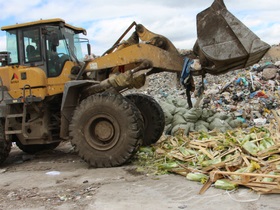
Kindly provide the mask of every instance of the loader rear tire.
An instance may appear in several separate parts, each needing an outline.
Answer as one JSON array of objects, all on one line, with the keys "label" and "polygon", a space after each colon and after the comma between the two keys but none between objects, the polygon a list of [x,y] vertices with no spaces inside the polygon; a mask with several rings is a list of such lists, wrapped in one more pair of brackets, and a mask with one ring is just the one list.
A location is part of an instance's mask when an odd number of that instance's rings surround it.
[{"label": "loader rear tire", "polygon": [[5,128],[4,123],[5,125],[5,120],[1,118],[0,119],[0,164],[2,164],[7,158],[8,157],[11,150],[12,143],[11,141],[6,139],[5,132]]},{"label": "loader rear tire", "polygon": [[148,146],[154,143],[156,143],[161,136],[164,130],[165,124],[165,118],[164,113],[161,107],[154,98],[144,94],[134,93],[132,94],[126,95],[127,98],[137,106],[141,113],[144,121],[144,133],[143,144],[144,146]]},{"label": "loader rear tire", "polygon": [[109,167],[120,166],[128,161],[138,149],[142,143],[143,135],[143,120],[140,112],[134,104],[121,95],[111,94],[106,94],[98,94],[92,95],[82,101],[80,105],[76,109],[74,113],[70,127],[70,141],[81,158],[94,167]]}]

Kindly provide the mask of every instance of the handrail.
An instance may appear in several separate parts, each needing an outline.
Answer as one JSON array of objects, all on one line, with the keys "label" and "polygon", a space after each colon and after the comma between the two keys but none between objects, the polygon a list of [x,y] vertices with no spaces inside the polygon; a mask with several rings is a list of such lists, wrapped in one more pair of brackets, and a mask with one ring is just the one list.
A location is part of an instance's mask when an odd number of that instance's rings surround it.
[{"label": "handrail", "polygon": [[27,84],[25,86],[24,84],[23,91],[23,101],[25,104],[29,104],[33,101],[29,102],[27,102],[26,99],[25,91],[27,87],[29,90],[29,96],[31,96],[32,98],[31,86]]},{"label": "handrail", "polygon": [[0,101],[1,103],[4,99],[4,90],[2,78],[0,76],[0,83],[1,93],[1,97]]}]

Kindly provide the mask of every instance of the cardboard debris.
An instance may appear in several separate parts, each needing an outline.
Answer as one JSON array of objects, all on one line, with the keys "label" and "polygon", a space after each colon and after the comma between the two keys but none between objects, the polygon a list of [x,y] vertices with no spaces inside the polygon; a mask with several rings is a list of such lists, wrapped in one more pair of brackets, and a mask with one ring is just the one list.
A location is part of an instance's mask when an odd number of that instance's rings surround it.
[{"label": "cardboard debris", "polygon": [[253,127],[247,130],[238,129],[222,133],[214,131],[208,133],[204,132],[192,132],[187,136],[183,135],[184,131],[180,131],[174,136],[163,136],[156,144],[152,146],[149,153],[143,152],[146,150],[140,150],[137,161],[138,169],[157,174],[172,172],[189,178],[188,174],[200,174],[210,177],[207,179],[197,179],[204,184],[199,193],[202,194],[214,183],[218,180],[224,180],[218,184],[224,183],[229,185],[231,182],[233,187],[241,185],[250,188],[255,191],[262,194],[275,193],[280,193],[280,147],[279,128],[277,124],[271,124],[266,127]]},{"label": "cardboard debris", "polygon": [[278,130],[280,133],[280,110],[272,110],[272,112],[274,116],[274,117],[276,120],[278,124]]},{"label": "cardboard debris", "polygon": [[[263,194],[274,193],[280,193],[280,176],[278,175],[263,174],[255,173],[239,173],[233,172],[219,171],[215,170],[210,172],[209,178],[200,191],[199,194],[203,194],[212,184],[213,183],[220,179],[225,177],[236,176],[240,176],[240,180],[233,180],[229,179],[233,184],[242,185],[253,189],[253,190]],[[275,181],[268,182],[264,182],[259,179],[260,178],[270,178]]]}]

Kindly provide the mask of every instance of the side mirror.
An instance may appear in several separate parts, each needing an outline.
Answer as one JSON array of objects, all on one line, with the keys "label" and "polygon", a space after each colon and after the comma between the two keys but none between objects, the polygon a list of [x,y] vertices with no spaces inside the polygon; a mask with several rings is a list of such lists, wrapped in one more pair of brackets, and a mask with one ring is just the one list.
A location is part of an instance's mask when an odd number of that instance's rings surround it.
[{"label": "side mirror", "polygon": [[91,55],[91,46],[88,42],[87,47],[88,55]]}]

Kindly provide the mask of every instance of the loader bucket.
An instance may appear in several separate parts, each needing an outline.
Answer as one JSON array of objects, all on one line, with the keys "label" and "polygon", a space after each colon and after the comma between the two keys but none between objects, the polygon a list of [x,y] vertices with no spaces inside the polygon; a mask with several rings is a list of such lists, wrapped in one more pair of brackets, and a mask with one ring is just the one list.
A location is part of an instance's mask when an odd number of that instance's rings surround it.
[{"label": "loader bucket", "polygon": [[247,67],[259,62],[270,47],[268,44],[260,40],[255,34],[233,15],[228,11],[223,1],[224,0],[215,0],[211,6],[197,15],[197,41],[194,50],[199,56],[204,70],[207,73],[214,75],[222,74],[230,71]]}]

